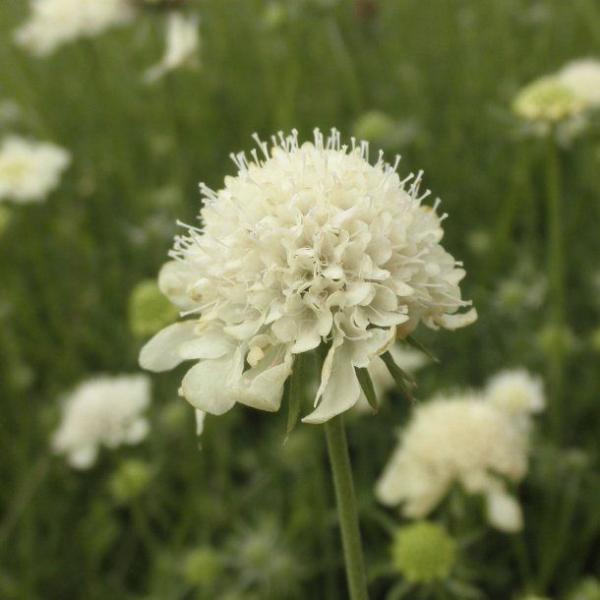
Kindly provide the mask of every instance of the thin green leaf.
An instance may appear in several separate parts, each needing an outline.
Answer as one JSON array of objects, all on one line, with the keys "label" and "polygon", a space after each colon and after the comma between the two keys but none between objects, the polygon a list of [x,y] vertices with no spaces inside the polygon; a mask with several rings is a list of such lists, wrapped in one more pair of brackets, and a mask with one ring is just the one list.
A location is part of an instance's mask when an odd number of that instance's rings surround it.
[{"label": "thin green leaf", "polygon": [[406,339],[407,343],[414,348],[422,352],[429,358],[436,363],[440,364],[440,360],[427,348],[412,336],[407,336]]},{"label": "thin green leaf", "polygon": [[288,416],[286,432],[287,434],[291,433],[297,424],[306,393],[306,387],[309,377],[309,362],[310,358],[307,353],[296,355],[294,362],[291,376],[288,380]]},{"label": "thin green leaf", "polygon": [[398,387],[402,393],[410,402],[414,402],[415,400],[412,394],[412,390],[416,387],[414,380],[397,365],[389,352],[385,352],[381,357],[390,373],[394,379]]},{"label": "thin green leaf", "polygon": [[377,413],[379,409],[379,405],[375,389],[367,368],[354,368],[361,387],[371,408]]}]

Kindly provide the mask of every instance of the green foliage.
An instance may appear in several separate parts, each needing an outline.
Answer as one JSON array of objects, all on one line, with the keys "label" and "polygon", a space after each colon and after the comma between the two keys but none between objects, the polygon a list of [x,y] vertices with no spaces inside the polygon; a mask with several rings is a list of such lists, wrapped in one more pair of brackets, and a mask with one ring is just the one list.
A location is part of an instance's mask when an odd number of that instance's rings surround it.
[{"label": "green foliage", "polygon": [[[143,84],[142,74],[162,53],[165,6],[144,9],[130,24],[94,38],[65,45],[49,58],[35,59],[13,45],[12,33],[27,15],[26,1],[0,0],[0,104],[0,137],[12,133],[61,144],[74,158],[60,185],[43,204],[2,206],[0,219],[0,597],[10,600],[233,598],[342,600],[346,594],[321,428],[298,424],[284,446],[288,415],[260,413],[239,407],[219,419],[208,418],[203,437],[195,438],[193,412],[176,395],[179,373],[155,377],[151,432],[143,445],[107,452],[90,472],[73,472],[59,458],[47,457],[62,395],[83,379],[99,372],[136,372],[141,336],[153,333],[134,313],[155,309],[155,289],[135,287],[156,276],[177,231],[176,219],[194,224],[199,207],[198,181],[217,187],[233,170],[228,153],[250,147],[254,130],[264,137],[296,126],[306,138],[314,127],[338,127],[348,138],[359,124],[392,154],[402,152],[401,174],[425,168],[425,180],[449,215],[445,244],[466,263],[465,297],[473,298],[481,318],[473,327],[454,333],[418,331],[417,336],[441,361],[418,377],[418,399],[445,388],[477,386],[500,367],[521,365],[542,373],[549,350],[560,344],[566,359],[566,386],[556,416],[562,427],[554,434],[543,420],[536,436],[530,474],[520,490],[526,527],[523,535],[511,537],[487,530],[466,501],[451,499],[436,517],[461,548],[448,587],[422,590],[439,598],[513,598],[522,590],[557,599],[579,600],[594,585],[581,582],[598,571],[600,480],[597,476],[600,372],[598,368],[600,174],[597,130],[592,129],[561,152],[568,330],[548,328],[544,300],[519,302],[531,279],[502,287],[525,264],[543,279],[547,244],[543,178],[544,148],[538,139],[523,139],[509,112],[518,88],[574,58],[600,55],[600,8],[596,0],[530,2],[525,0],[382,0],[378,2],[263,0],[189,0],[181,3],[201,15],[202,68],[176,71],[153,87]],[[347,419],[373,598],[384,598],[405,583],[390,565],[390,536],[401,518],[376,506],[372,487],[388,458],[405,415],[401,402],[381,402],[379,415]],[[151,329],[168,317],[161,303]],[[290,427],[297,420],[296,404],[291,404]]]}]

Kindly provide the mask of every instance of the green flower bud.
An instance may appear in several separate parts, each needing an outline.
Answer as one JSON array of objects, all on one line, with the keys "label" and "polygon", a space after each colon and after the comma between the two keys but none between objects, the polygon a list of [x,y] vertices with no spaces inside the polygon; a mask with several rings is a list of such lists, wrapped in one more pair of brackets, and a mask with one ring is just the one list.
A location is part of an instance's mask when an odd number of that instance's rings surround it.
[{"label": "green flower bud", "polygon": [[217,553],[211,548],[207,546],[202,546],[189,552],[185,558],[182,565],[182,571],[183,577],[187,583],[194,586],[206,588],[214,586],[222,571],[222,565],[221,560]]},{"label": "green flower bud", "polygon": [[567,600],[600,600],[600,580],[590,577],[585,579],[567,596]]},{"label": "green flower bud", "polygon": [[142,494],[146,489],[152,478],[152,471],[149,465],[145,462],[134,459],[130,459],[121,463],[116,471],[111,478],[109,483],[110,491],[117,502],[122,503],[126,503]]},{"label": "green flower bud", "polygon": [[480,255],[484,254],[490,250],[492,241],[490,235],[487,231],[479,229],[471,232],[467,235],[467,243],[471,251],[475,254]]},{"label": "green flower bud", "polygon": [[270,2],[266,7],[263,14],[263,24],[269,29],[277,29],[283,25],[287,19],[288,15],[285,7],[281,3]]},{"label": "green flower bud", "polygon": [[455,564],[456,558],[456,542],[446,531],[442,526],[428,521],[422,521],[399,528],[395,534],[392,549],[392,561],[395,568],[411,583],[426,583],[447,578],[450,574]]},{"label": "green flower bud", "polygon": [[385,147],[393,144],[393,139],[397,124],[390,116],[381,111],[374,110],[365,113],[358,118],[353,127],[353,132],[356,138],[369,141]]},{"label": "green flower bud", "polygon": [[137,284],[131,293],[129,301],[129,320],[130,328],[133,334],[140,337],[150,336],[176,320],[178,315],[177,309],[163,296],[154,280],[146,280]]},{"label": "green flower bud", "polygon": [[541,330],[538,335],[538,343],[542,351],[546,354],[551,354],[558,346],[564,354],[569,354],[576,348],[577,341],[571,330],[565,326],[561,326],[548,325]]}]

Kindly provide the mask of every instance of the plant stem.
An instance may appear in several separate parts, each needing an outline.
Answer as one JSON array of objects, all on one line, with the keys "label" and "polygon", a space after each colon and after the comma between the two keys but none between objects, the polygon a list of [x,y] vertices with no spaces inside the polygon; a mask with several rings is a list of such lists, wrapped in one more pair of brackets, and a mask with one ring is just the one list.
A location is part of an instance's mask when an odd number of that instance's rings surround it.
[{"label": "plant stem", "polygon": [[328,421],[324,425],[336,496],[338,515],[341,531],[350,600],[368,600],[367,584],[358,519],[352,474],[343,419],[342,415],[339,415]]},{"label": "plant stem", "polygon": [[565,320],[564,316],[565,286],[562,212],[561,208],[560,177],[560,169],[558,153],[554,136],[550,135],[547,142],[546,172],[547,214],[547,234],[548,240],[547,257],[548,263],[547,268],[549,283],[549,321],[552,337],[548,351],[548,377],[550,400],[550,415],[555,436],[559,437],[561,422],[560,405],[563,382],[565,340],[563,340]]}]

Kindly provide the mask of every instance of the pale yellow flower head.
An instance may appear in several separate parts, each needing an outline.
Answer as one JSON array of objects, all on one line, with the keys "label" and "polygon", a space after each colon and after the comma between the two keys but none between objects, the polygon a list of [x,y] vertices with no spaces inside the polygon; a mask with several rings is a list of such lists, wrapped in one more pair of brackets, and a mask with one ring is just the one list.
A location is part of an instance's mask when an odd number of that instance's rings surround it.
[{"label": "pale yellow flower head", "polygon": [[516,115],[526,120],[550,123],[556,123],[577,115],[583,112],[587,104],[580,98],[564,83],[555,77],[543,77],[529,84],[520,91],[513,103],[513,109]]},{"label": "pale yellow flower head", "polygon": [[315,399],[315,410],[302,420],[319,424],[355,406],[362,394],[356,368],[369,368],[373,360],[391,347],[399,331],[405,337],[421,323],[433,328],[455,329],[475,321],[475,311],[460,312],[471,303],[462,299],[459,284],[466,272],[442,245],[444,216],[437,215],[438,202],[433,208],[422,205],[428,194],[419,192],[421,174],[400,179],[394,166],[385,163],[380,153],[375,165],[368,162],[368,143],[354,140],[344,146],[337,130],[326,139],[317,129],[312,142],[300,143],[296,132],[274,138],[270,145],[257,139],[258,151],[232,156],[239,172],[226,178],[224,187],[216,192],[203,185],[204,205],[200,213],[203,228],[187,227],[185,234],[176,238],[171,261],[161,272],[159,287],[181,311],[185,319],[161,331],[141,350],[140,365],[155,372],[171,369],[184,360],[197,361],[183,378],[180,393],[198,410],[219,416],[239,403],[267,411],[279,410],[284,383],[290,375],[297,355],[328,346]]}]

